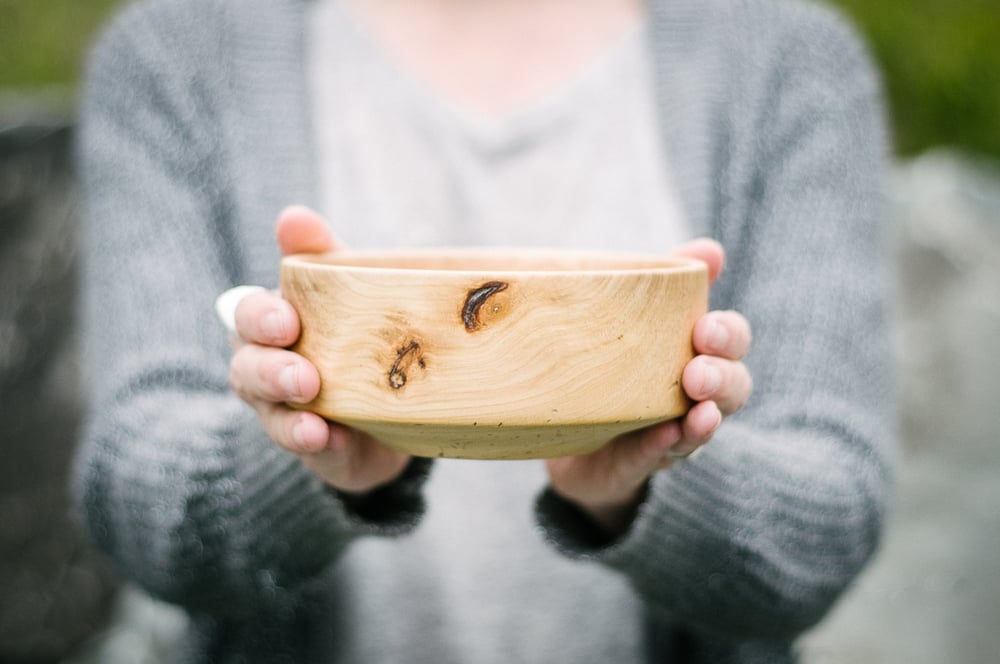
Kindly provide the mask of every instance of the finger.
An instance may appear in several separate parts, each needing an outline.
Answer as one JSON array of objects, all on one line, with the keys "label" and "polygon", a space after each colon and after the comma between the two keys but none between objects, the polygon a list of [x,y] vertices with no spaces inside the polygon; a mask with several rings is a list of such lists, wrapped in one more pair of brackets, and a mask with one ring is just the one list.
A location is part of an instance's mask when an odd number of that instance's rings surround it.
[{"label": "finger", "polygon": [[695,405],[681,420],[681,440],[670,449],[672,453],[678,455],[690,455],[708,443],[722,422],[723,418],[722,413],[713,401],[705,401]]},{"label": "finger", "polygon": [[300,458],[305,466],[318,475],[327,483],[340,489],[345,482],[351,475],[351,468],[359,465],[356,458],[358,454],[356,432],[334,422],[326,422],[328,429],[324,445],[317,453],[304,455]]},{"label": "finger", "polygon": [[271,403],[261,401],[256,404],[258,417],[267,435],[279,446],[288,451],[298,454],[314,454],[320,452],[327,446],[329,438],[329,427],[326,421],[314,413],[294,410],[282,404]]},{"label": "finger", "polygon": [[721,244],[709,238],[701,237],[678,246],[671,255],[695,258],[705,262],[708,267],[709,283],[714,283],[724,269],[725,261],[725,251]]},{"label": "finger", "polygon": [[282,255],[298,253],[319,253],[342,248],[342,244],[334,237],[323,217],[309,208],[302,206],[291,206],[281,212],[278,219],[276,229],[276,236]]},{"label": "finger", "polygon": [[670,421],[638,431],[619,436],[600,449],[587,455],[546,459],[551,488],[558,494],[581,507],[596,523],[609,533],[621,533],[632,520],[650,475],[660,468],[669,450],[681,439],[681,427],[678,421]]},{"label": "finger", "polygon": [[734,311],[712,311],[699,318],[694,328],[692,337],[695,353],[711,355],[731,360],[741,360],[746,354],[751,343],[751,331],[749,323],[742,315]]},{"label": "finger", "polygon": [[409,456],[384,446],[378,441],[365,433],[334,423],[329,423],[329,436],[325,448],[318,454],[302,455],[301,459],[306,466],[329,484],[346,493],[363,493],[394,480],[404,471],[410,460]]},{"label": "finger", "polygon": [[290,351],[247,343],[237,350],[232,357],[230,368],[230,383],[234,391],[246,402],[254,404],[260,401],[275,403],[287,402],[306,403],[315,398],[319,391],[320,379],[316,368],[301,356]]},{"label": "finger", "polygon": [[731,415],[744,406],[752,391],[752,381],[749,371],[743,363],[700,354],[686,366],[682,375],[682,386],[686,394],[696,402],[713,401],[724,415]]},{"label": "finger", "polygon": [[612,441],[601,451],[606,452],[606,458],[594,460],[600,462],[607,477],[605,490],[608,494],[628,497],[633,496],[655,470],[664,467],[663,463],[670,451],[683,437],[679,420],[672,420],[637,431],[631,432],[618,437]]},{"label": "finger", "polygon": [[[382,481],[377,475],[386,473],[396,475],[409,460],[409,455],[399,452],[384,445],[375,438],[359,430],[336,423],[330,423],[330,437],[327,448],[334,453],[346,454],[346,458],[350,463],[351,469],[356,482],[364,483],[368,480]],[[350,491],[349,487],[343,489]]]},{"label": "finger", "polygon": [[683,433],[680,420],[671,420],[635,433],[639,436],[636,446],[641,456],[638,465],[644,478],[656,470],[668,467],[673,464],[670,455],[676,446],[682,441]]},{"label": "finger", "polygon": [[279,347],[288,347],[296,341],[300,332],[299,318],[292,306],[277,294],[267,291],[259,291],[245,296],[237,303],[235,311],[235,323],[237,335],[245,342]]},{"label": "finger", "polygon": [[215,311],[219,319],[230,334],[230,342],[235,350],[242,342],[239,337],[235,319],[235,311],[240,302],[250,294],[267,290],[262,287],[253,285],[240,285],[228,289],[219,295],[215,301]]}]

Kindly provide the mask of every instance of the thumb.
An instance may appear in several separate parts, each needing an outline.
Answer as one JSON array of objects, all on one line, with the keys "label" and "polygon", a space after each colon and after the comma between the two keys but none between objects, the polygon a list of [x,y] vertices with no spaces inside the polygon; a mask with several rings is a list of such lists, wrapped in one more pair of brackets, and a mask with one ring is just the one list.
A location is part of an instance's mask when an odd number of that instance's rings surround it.
[{"label": "thumb", "polygon": [[706,263],[708,267],[709,283],[714,283],[724,269],[725,261],[725,251],[721,244],[714,240],[706,237],[701,237],[682,244],[673,251],[672,255],[698,259]]},{"label": "thumb", "polygon": [[320,253],[344,248],[342,243],[334,237],[323,217],[309,208],[302,206],[290,206],[282,211],[279,215],[276,228],[276,238],[282,255],[298,253]]}]

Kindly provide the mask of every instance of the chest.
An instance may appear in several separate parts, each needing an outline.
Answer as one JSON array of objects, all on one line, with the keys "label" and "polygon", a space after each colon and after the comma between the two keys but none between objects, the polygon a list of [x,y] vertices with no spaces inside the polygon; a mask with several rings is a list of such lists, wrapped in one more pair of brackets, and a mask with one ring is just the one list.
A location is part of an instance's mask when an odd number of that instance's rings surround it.
[{"label": "chest", "polygon": [[317,5],[309,34],[309,68],[320,205],[339,236],[351,246],[370,247],[453,245],[500,245],[666,251],[689,235],[660,136],[644,25],[635,26],[570,79],[544,95],[499,116],[478,113],[454,102],[409,73],[341,6],[333,2]]}]

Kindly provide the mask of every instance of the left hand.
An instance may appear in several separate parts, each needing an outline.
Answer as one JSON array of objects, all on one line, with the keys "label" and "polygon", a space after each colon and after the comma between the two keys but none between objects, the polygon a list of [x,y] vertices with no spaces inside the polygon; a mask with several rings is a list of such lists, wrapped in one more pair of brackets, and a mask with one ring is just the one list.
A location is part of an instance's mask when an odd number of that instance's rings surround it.
[{"label": "left hand", "polygon": [[[701,317],[694,327],[692,339],[696,355],[685,367],[682,378],[683,389],[695,404],[683,418],[619,436],[597,451],[587,455],[550,459],[546,461],[552,489],[561,496],[577,505],[609,534],[620,534],[628,528],[642,499],[648,479],[655,471],[670,467],[675,461],[667,454],[680,455],[690,454],[708,442],[725,417],[738,411],[749,398],[752,388],[752,379],[742,360],[750,346],[751,332],[747,319],[735,311],[712,311]],[[723,247],[713,240],[697,239],[679,247],[674,254],[701,259],[708,265],[710,283],[714,283],[723,269],[725,257]]]},{"label": "left hand", "polygon": [[[235,393],[255,410],[263,429],[277,446],[297,455],[304,465],[326,484],[344,494],[358,498],[399,478],[410,463],[409,456],[388,448],[372,437],[325,419],[314,413],[290,408],[287,403],[307,403],[315,398],[320,388],[320,376],[315,366],[305,358],[288,349],[299,337],[301,327],[297,312],[277,293],[262,291],[243,297],[235,307],[234,353],[230,365],[230,382]],[[331,251],[343,248],[321,216],[306,208],[295,206],[286,209],[278,216],[276,238],[282,254]]]}]

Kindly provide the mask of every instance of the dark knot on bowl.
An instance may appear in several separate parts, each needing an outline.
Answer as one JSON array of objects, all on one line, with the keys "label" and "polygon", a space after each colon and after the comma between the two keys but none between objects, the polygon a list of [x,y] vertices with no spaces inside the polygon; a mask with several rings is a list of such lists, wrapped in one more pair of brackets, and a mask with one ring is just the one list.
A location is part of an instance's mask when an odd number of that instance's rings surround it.
[{"label": "dark knot on bowl", "polygon": [[509,283],[498,281],[490,281],[468,291],[462,310],[461,317],[467,332],[475,332],[483,327],[480,317],[480,311],[484,304],[494,295],[507,289]]}]

